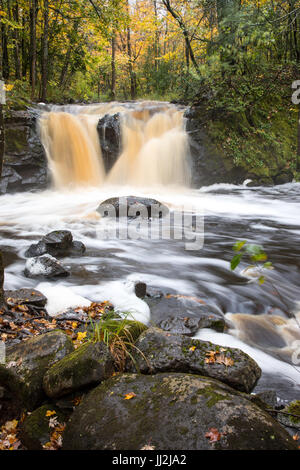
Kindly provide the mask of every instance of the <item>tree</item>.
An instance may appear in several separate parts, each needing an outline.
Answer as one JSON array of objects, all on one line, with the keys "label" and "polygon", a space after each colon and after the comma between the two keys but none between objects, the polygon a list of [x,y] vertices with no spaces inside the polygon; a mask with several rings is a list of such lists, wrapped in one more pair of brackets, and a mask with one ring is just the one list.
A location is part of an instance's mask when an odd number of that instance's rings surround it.
[{"label": "tree", "polygon": [[47,98],[48,71],[48,47],[49,25],[49,5],[48,0],[44,0],[44,6],[43,4],[44,14],[44,28],[43,32],[42,51],[42,88],[41,99],[44,103]]}]

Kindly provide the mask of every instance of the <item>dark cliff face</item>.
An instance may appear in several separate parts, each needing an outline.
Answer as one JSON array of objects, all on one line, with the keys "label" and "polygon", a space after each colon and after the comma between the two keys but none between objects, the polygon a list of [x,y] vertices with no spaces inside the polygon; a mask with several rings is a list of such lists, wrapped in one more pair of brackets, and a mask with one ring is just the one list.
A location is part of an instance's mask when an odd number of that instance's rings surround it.
[{"label": "dark cliff face", "polygon": [[185,112],[186,126],[187,133],[188,131],[190,148],[192,171],[192,183],[193,187],[197,187],[206,186],[217,183],[224,183],[241,184],[246,178],[246,171],[242,168],[234,167],[233,162],[219,153],[210,140],[205,130],[205,127],[199,116],[200,109],[191,107]]},{"label": "dark cliff face", "polygon": [[34,191],[48,188],[49,182],[47,163],[47,159],[37,131],[37,120],[39,112],[34,110],[28,110],[26,111],[10,111],[5,118],[5,152],[3,170],[0,185],[0,194],[17,192],[22,191]]}]

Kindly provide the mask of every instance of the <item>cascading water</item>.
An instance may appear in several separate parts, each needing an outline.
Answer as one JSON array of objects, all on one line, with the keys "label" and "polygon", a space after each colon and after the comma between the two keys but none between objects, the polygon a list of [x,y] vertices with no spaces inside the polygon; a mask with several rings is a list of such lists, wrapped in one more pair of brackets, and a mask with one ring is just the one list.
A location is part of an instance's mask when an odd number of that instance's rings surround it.
[{"label": "cascading water", "polygon": [[[146,102],[145,103],[127,104],[122,105],[117,103],[87,106],[54,107],[51,111],[43,114],[40,119],[39,124],[41,139],[45,149],[56,187],[77,186],[87,185],[92,186],[99,186],[105,182],[120,185],[129,184],[137,186],[174,185],[188,186],[190,179],[190,172],[188,154],[188,138],[184,128],[183,110],[179,110],[176,106],[165,103],[161,104]],[[109,174],[105,174],[97,126],[99,119],[106,115],[113,115],[117,113],[120,115],[122,142],[121,153]]]}]

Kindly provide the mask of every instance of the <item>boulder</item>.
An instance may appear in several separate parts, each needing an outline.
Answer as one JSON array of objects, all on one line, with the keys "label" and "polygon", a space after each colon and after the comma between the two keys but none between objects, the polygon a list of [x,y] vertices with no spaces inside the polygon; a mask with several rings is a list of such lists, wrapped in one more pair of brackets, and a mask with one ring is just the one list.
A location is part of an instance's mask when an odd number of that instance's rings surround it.
[{"label": "boulder", "polygon": [[[65,425],[66,417],[57,406],[56,407],[49,403],[40,407],[27,416],[20,427],[20,440],[27,450],[43,450],[43,446],[50,441],[51,435],[54,430],[50,425],[50,420],[54,418],[58,425]],[[49,416],[46,416],[48,412]]]},{"label": "boulder", "polygon": [[134,361],[127,366],[130,371],[138,371],[145,374],[153,374],[161,372],[186,372],[193,373],[214,378],[240,391],[248,393],[252,391],[261,375],[261,370],[255,361],[245,353],[238,349],[230,348],[223,348],[212,343],[194,339],[181,335],[172,334],[156,328],[152,327],[142,333],[135,344],[136,348],[132,353]]},{"label": "boulder", "polygon": [[146,296],[147,292],[147,285],[145,283],[141,282],[137,282],[136,284],[135,282],[135,295],[139,298],[144,298]]},{"label": "boulder", "polygon": [[54,231],[49,233],[45,236],[36,244],[30,246],[25,253],[25,257],[37,257],[45,254],[49,254],[55,257],[78,255],[84,254],[86,248],[82,242],[77,241],[73,241],[73,237],[71,231],[61,231]]},{"label": "boulder", "polygon": [[6,352],[6,360],[5,364],[0,364],[0,385],[8,388],[14,396],[16,401],[22,404],[26,409],[31,410],[35,409],[41,402],[45,396],[43,390],[43,378],[48,368],[74,350],[73,344],[71,340],[66,334],[59,330],[55,330],[35,337],[8,348]]},{"label": "boulder", "polygon": [[174,333],[185,334],[192,336],[201,328],[211,328],[219,332],[224,332],[225,320],[222,312],[215,307],[207,304],[200,299],[182,295],[166,295],[162,297],[148,299],[147,302],[151,311],[151,317],[156,325],[163,329]]},{"label": "boulder", "polygon": [[211,449],[248,450],[294,450],[298,446],[289,435],[272,417],[252,403],[242,394],[215,380],[188,374],[165,373],[152,376],[129,374],[120,375],[106,381],[90,392],[76,409],[67,424],[63,440],[63,450],[140,450],[147,446],[157,450],[207,450]]},{"label": "boulder", "polygon": [[108,199],[101,203],[97,210],[98,213],[103,217],[123,217],[134,218],[140,216],[144,218],[162,218],[169,214],[169,209],[165,205],[154,199],[131,196],[125,197],[117,197]]},{"label": "boulder", "polygon": [[101,341],[96,343],[87,343],[83,345],[54,365],[46,372],[43,382],[44,390],[48,397],[55,398],[70,394],[75,391],[98,384],[112,375],[114,368],[114,360],[107,346]]},{"label": "boulder", "polygon": [[106,115],[100,119],[97,126],[104,164],[107,173],[110,170],[118,158],[121,152],[121,135],[120,114],[118,113],[114,115]]},{"label": "boulder", "polygon": [[284,413],[277,413],[276,417],[279,422],[287,428],[291,428],[291,429],[300,431],[300,400],[296,400],[291,402],[282,410],[280,410]]},{"label": "boulder", "polygon": [[25,276],[31,278],[40,277],[51,278],[62,277],[66,277],[70,275],[70,272],[55,258],[50,255],[46,255],[33,258],[29,258],[26,263],[24,272]]},{"label": "boulder", "polygon": [[45,307],[47,302],[47,298],[40,292],[36,290],[32,289],[20,289],[16,290],[8,290],[4,293],[6,301],[8,305],[13,305],[17,304],[24,305],[29,304],[38,307]]}]

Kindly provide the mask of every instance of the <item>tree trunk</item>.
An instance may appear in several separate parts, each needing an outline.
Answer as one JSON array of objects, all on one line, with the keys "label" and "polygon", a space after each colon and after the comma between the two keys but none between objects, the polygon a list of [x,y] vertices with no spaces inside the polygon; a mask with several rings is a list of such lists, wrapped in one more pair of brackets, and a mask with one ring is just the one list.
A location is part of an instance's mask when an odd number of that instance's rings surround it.
[{"label": "tree trunk", "polygon": [[111,99],[114,100],[116,99],[116,65],[115,61],[116,51],[116,34],[114,30],[113,32],[111,42],[112,51],[111,58]]},{"label": "tree trunk", "polygon": [[[133,68],[132,52],[131,43],[131,33],[130,26],[128,26],[127,29],[127,45],[128,63],[128,67],[130,79],[130,91],[131,99],[135,101],[136,95],[136,77]],[[127,1],[127,2],[128,16],[129,14],[129,1]]]},{"label": "tree trunk", "polygon": [[66,54],[64,64],[61,73],[60,77],[59,86],[63,88],[64,90],[67,80],[68,71],[70,63],[71,55],[73,47],[73,43],[75,39],[76,34],[78,30],[79,25],[79,21],[75,21],[73,29],[68,35],[69,43],[68,49]]},{"label": "tree trunk", "polygon": [[36,71],[37,53],[36,30],[36,20],[37,4],[38,0],[30,0],[30,39],[31,61],[31,98],[33,101],[35,97],[36,83]]},{"label": "tree trunk", "polygon": [[[21,68],[20,49],[20,42],[19,33],[17,29],[15,29],[14,32],[14,47],[15,67],[15,76],[16,80],[21,80],[22,78]],[[19,23],[19,8],[18,1],[16,0],[16,2],[14,6],[13,7],[13,16],[14,20],[18,25]]]},{"label": "tree trunk", "polygon": [[48,55],[49,47],[48,49],[49,29],[49,4],[48,0],[44,0],[44,28],[42,46],[42,85],[41,100],[46,103],[47,95],[48,73]]},{"label": "tree trunk", "polygon": [[[2,23],[1,26],[1,43],[2,55],[2,59],[1,64],[2,62],[3,78],[8,81],[10,74],[9,61],[8,50],[8,46],[7,29],[6,25]],[[1,8],[3,8],[3,4],[1,1]]]}]

